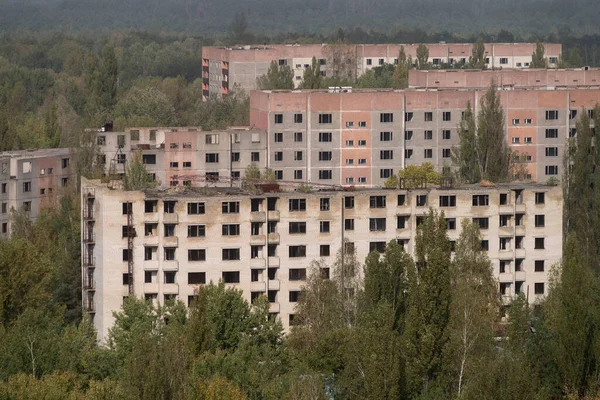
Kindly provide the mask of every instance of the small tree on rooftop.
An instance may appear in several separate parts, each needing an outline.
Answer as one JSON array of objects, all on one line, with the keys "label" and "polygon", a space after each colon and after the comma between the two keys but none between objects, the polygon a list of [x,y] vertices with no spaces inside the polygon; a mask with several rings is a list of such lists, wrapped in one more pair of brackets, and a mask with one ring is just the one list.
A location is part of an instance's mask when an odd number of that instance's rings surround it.
[{"label": "small tree on rooftop", "polygon": [[294,89],[294,81],[293,83],[294,74],[291,68],[286,65],[279,65],[274,61],[272,61],[266,74],[263,75],[257,78],[257,88],[265,90],[288,89]]},{"label": "small tree on rooftop", "polygon": [[143,161],[143,159],[141,151],[134,152],[130,162],[128,163],[125,178],[125,190],[143,190],[157,187],[157,183],[148,172]]},{"label": "small tree on rooftop", "polygon": [[535,51],[532,54],[532,60],[530,64],[530,68],[547,68],[548,64],[548,63],[547,59],[543,56],[545,56],[545,49],[544,45],[540,42],[537,42]]}]

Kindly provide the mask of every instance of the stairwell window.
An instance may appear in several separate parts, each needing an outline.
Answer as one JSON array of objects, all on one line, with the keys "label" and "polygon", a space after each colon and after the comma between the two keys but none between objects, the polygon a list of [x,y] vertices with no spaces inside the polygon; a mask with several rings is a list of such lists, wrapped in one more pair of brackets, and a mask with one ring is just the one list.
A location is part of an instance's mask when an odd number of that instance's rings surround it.
[{"label": "stairwell window", "polygon": [[393,123],[393,113],[380,113],[380,122],[383,123]]},{"label": "stairwell window", "polygon": [[332,122],[332,114],[319,114],[319,124],[331,124]]}]

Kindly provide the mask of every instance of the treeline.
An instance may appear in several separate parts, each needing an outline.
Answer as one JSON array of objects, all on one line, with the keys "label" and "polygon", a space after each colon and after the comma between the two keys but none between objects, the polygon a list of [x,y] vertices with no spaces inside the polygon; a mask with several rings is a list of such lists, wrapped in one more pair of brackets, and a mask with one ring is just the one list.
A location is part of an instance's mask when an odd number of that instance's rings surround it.
[{"label": "treeline", "polygon": [[273,0],[256,0],[243,2],[207,0],[172,0],[166,1],[126,0],[122,1],[104,0],[47,0],[27,1],[1,0],[0,26],[9,31],[25,29],[46,31],[56,29],[103,31],[126,29],[158,30],[199,34],[220,34],[234,12],[245,12],[255,32],[328,32],[339,27],[363,26],[367,29],[385,30],[398,27],[403,27],[445,30],[462,33],[484,30],[498,31],[502,29],[509,29],[518,32],[546,33],[550,30],[570,27],[579,34],[598,33],[596,17],[600,11],[598,3],[592,0],[536,0],[491,2],[486,0],[465,1],[461,0],[429,0],[425,2],[416,0],[378,0],[374,1],[360,0],[319,0],[287,1],[285,7]]},{"label": "treeline", "polygon": [[248,98],[235,93],[223,101],[202,102],[201,69],[201,46],[205,43],[201,39],[133,33],[94,37],[82,35],[72,36],[57,34],[46,36],[40,35],[4,36],[0,43],[0,151],[15,149],[56,147],[78,147],[85,138],[82,132],[89,127],[98,127],[107,122],[114,122],[116,130],[131,126],[199,125],[207,129],[223,128],[228,125],[248,124]]}]

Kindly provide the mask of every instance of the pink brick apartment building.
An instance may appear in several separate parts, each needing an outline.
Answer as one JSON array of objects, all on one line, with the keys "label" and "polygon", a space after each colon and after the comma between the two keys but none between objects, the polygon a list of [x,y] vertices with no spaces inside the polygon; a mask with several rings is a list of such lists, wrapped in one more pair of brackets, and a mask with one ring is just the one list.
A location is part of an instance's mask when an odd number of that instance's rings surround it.
[{"label": "pink brick apartment building", "polygon": [[[294,73],[294,80],[296,87],[301,83],[304,70],[309,66],[313,57],[317,58],[321,65],[322,75],[328,76],[342,69],[352,77],[356,77],[370,69],[387,63],[395,65],[401,46],[404,46],[406,55],[415,59],[418,44],[380,44],[334,45],[321,44],[303,45],[257,45],[237,47],[204,47],[202,64],[203,80],[203,98],[226,96],[235,85],[246,91],[255,89],[256,78],[264,74],[272,61],[291,67]],[[488,68],[519,69],[528,68],[531,60],[531,55],[535,49],[535,43],[494,43],[486,45],[486,64]],[[446,63],[451,64],[467,61],[472,52],[472,44],[468,43],[453,44],[440,43],[427,45],[429,50],[429,61],[435,67]],[[555,67],[562,52],[562,45],[545,43],[545,54],[551,67]],[[341,65],[336,65],[335,59],[340,60]]]}]

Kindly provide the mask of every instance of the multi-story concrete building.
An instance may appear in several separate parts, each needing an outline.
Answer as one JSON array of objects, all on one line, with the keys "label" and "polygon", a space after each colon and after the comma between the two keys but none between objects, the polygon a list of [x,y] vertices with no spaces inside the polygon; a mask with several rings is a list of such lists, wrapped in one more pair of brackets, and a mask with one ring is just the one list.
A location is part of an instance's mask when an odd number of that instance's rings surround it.
[{"label": "multi-story concrete building", "polygon": [[116,132],[98,131],[96,138],[101,154],[100,161],[107,175],[113,167],[113,173],[122,174],[134,151],[141,151],[143,161],[148,171],[161,184],[173,186],[189,184],[180,176],[203,174],[208,180],[221,181],[225,178],[236,180],[243,176],[245,169],[249,164],[254,163],[263,170],[267,165],[267,143],[265,131],[243,127],[234,127],[218,131],[202,131],[200,127],[165,127],[161,128],[129,128],[124,132]]},{"label": "multi-story concrete building", "polygon": [[448,89],[482,88],[488,88],[494,81],[498,87],[511,88],[538,88],[542,89],[551,88],[571,87],[600,88],[600,69],[584,67],[572,69],[534,69],[512,70],[499,69],[493,70],[466,70],[462,69],[444,70],[409,70],[409,87],[413,88]]},{"label": "multi-story concrete building", "polygon": [[500,294],[508,299],[516,293],[524,293],[532,304],[546,293],[550,266],[560,260],[562,244],[562,191],[560,187],[528,184],[502,185],[495,187],[466,186],[441,188],[427,187],[416,189],[299,192],[295,191],[252,194],[233,188],[174,188],[132,192],[110,189],[104,184],[82,178],[82,265],[84,310],[90,314],[100,340],[105,340],[113,319],[112,313],[120,309],[124,296],[133,295],[162,303],[173,298],[188,303],[199,285],[222,280],[228,285],[241,289],[245,298],[250,301],[265,294],[271,303],[271,312],[279,317],[286,330],[293,321],[294,308],[313,260],[322,260],[323,273],[333,273],[335,253],[343,247],[347,252],[352,247],[361,263],[370,251],[384,251],[386,242],[397,240],[410,253],[414,252],[416,228],[431,208],[445,213],[449,239],[453,242],[459,238],[463,217],[479,224],[483,238],[482,245],[491,259]]},{"label": "multi-story concrete building", "polygon": [[[471,89],[419,89],[393,90],[389,89],[252,91],[250,101],[250,125],[268,132],[268,166],[273,169],[285,180],[302,179],[312,182],[344,185],[381,186],[389,176],[408,165],[432,162],[440,171],[451,165],[451,148],[459,143],[457,128],[469,103],[476,114],[487,87]],[[504,111],[509,145],[527,166],[527,180],[544,182],[553,177],[561,177],[562,161],[567,138],[576,136],[576,123],[583,107],[590,111],[600,100],[600,88],[512,88],[500,87],[498,93]]]},{"label": "multi-story concrete building", "polygon": [[72,171],[70,167],[70,149],[54,149],[14,151],[0,153],[0,237],[9,235],[11,231],[10,222],[10,211],[14,209],[27,211],[31,218],[35,219],[44,207],[53,207],[60,188],[68,184],[72,175]]},{"label": "multi-story concrete building", "polygon": [[[296,88],[301,83],[304,70],[310,65],[313,57],[319,60],[323,76],[337,75],[355,78],[372,68],[386,64],[395,64],[402,46],[407,56],[415,60],[418,44],[379,44],[335,45],[319,44],[305,45],[258,45],[238,47],[204,47],[202,64],[203,78],[203,98],[227,95],[234,86],[247,91],[256,89],[256,79],[266,73],[271,62],[275,61],[280,65],[288,65],[293,69]],[[528,68],[536,43],[491,43],[485,46],[487,68]],[[452,44],[440,43],[438,44],[426,44],[429,50],[429,61],[435,68],[443,65],[467,62],[472,53],[472,44],[468,43]],[[545,54],[551,67],[556,67],[562,51],[562,45],[545,43]]]}]

